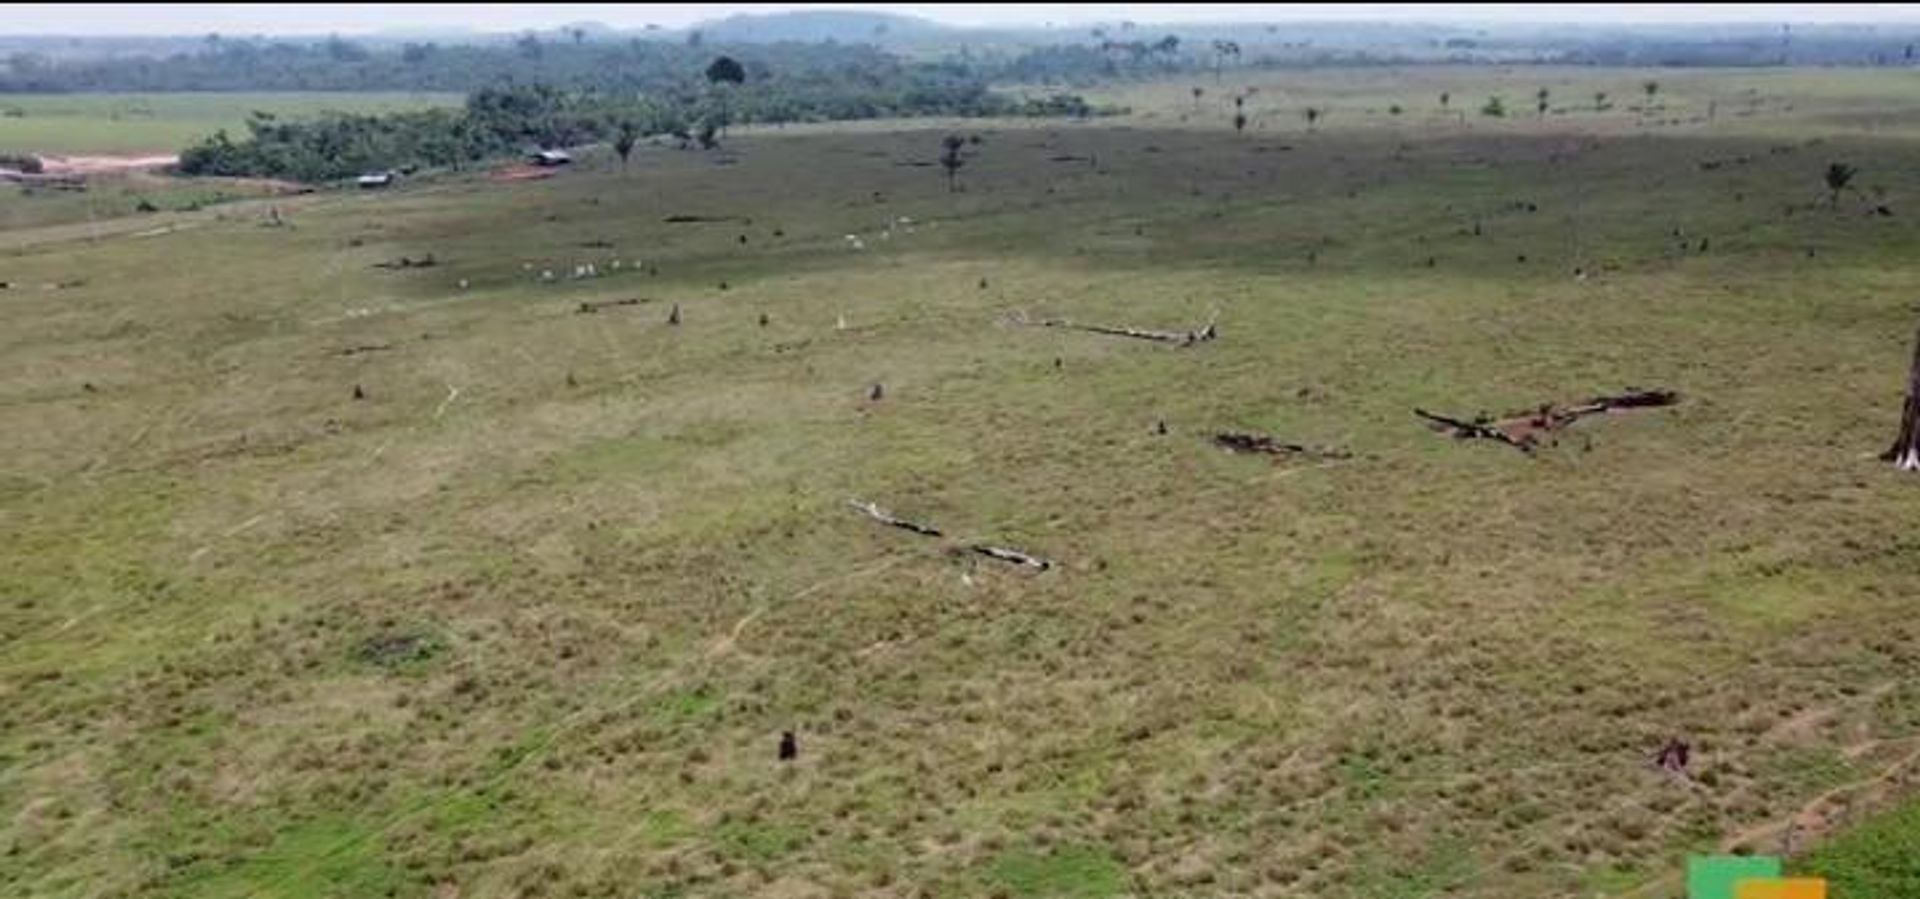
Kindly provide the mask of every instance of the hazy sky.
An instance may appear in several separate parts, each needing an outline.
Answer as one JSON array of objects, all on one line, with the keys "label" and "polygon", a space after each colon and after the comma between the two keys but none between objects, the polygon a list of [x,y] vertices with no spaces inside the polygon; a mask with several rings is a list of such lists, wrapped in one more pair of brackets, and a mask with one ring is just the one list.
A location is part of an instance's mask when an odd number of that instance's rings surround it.
[{"label": "hazy sky", "polygon": [[622,28],[652,23],[673,28],[738,12],[766,12],[807,8],[890,10],[959,25],[1068,25],[1127,19],[1143,23],[1318,20],[1501,21],[1609,23],[1654,22],[1895,22],[1920,25],[1920,4],[1087,4],[577,4],[0,4],[0,33],[23,34],[296,34],[353,33],[406,28],[465,28],[482,31],[514,31],[591,20]]}]

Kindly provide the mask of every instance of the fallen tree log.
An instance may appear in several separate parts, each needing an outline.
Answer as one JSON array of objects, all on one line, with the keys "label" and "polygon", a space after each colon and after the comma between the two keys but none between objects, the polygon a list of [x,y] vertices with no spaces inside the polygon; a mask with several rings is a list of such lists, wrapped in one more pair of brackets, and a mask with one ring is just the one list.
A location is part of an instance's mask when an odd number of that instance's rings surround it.
[{"label": "fallen tree log", "polygon": [[1488,439],[1507,444],[1529,454],[1534,451],[1535,443],[1532,439],[1517,439],[1498,429],[1482,422],[1471,422],[1440,415],[1416,408],[1412,412],[1420,417],[1450,429],[1455,437],[1461,439]]},{"label": "fallen tree log", "polygon": [[603,308],[607,308],[638,305],[645,302],[645,298],[624,298],[620,299],[595,301],[584,301],[580,303],[576,311],[579,314],[592,314]]},{"label": "fallen tree log", "polygon": [[392,344],[368,344],[348,347],[336,351],[336,355],[345,357],[374,352],[393,350]]},{"label": "fallen tree log", "polygon": [[1093,324],[1078,324],[1065,319],[1045,319],[1032,323],[1042,327],[1059,328],[1166,343],[1184,347],[1217,339],[1217,312],[1202,328],[1184,332],[1175,332]]},{"label": "fallen tree log", "polygon": [[1215,444],[1233,452],[1249,454],[1266,454],[1279,456],[1304,455],[1330,459],[1342,459],[1351,458],[1351,453],[1343,449],[1324,447],[1313,447],[1302,444],[1280,441],[1266,435],[1232,432],[1219,432],[1212,439]]},{"label": "fallen tree log", "polygon": [[[969,552],[1041,571],[1049,570],[1054,563],[1046,559],[1013,549],[980,542],[971,542],[964,545],[964,550],[956,546],[949,549],[949,553]],[[940,537],[944,533],[936,527],[895,516],[882,509],[875,503],[849,499],[848,505],[879,523],[925,536]]]},{"label": "fallen tree log", "polygon": [[934,527],[894,516],[881,509],[875,503],[849,500],[849,505],[883,524],[927,536],[942,536],[942,532]]},{"label": "fallen tree log", "polygon": [[374,263],[373,268],[393,270],[417,268],[428,268],[436,266],[438,263],[433,255],[430,253],[419,259],[414,259],[403,255],[396,260]]},{"label": "fallen tree log", "polygon": [[1542,435],[1551,435],[1588,416],[1621,410],[1672,406],[1680,400],[1676,391],[1658,389],[1650,390],[1630,389],[1627,393],[1598,396],[1580,405],[1559,409],[1552,403],[1545,403],[1533,410],[1515,412],[1500,420],[1491,420],[1484,414],[1472,421],[1447,417],[1418,409],[1414,413],[1437,424],[1459,438],[1476,438],[1497,440],[1530,453],[1539,445]]},{"label": "fallen tree log", "polygon": [[1046,571],[1052,567],[1052,563],[1048,560],[1010,549],[986,544],[973,544],[970,548],[973,552],[1003,561],[1033,568],[1039,571]]},{"label": "fallen tree log", "polygon": [[1655,389],[1651,390],[1632,390],[1623,394],[1598,396],[1584,404],[1552,413],[1552,417],[1565,423],[1569,423],[1587,415],[1609,412],[1618,409],[1649,408],[1670,406],[1679,403],[1679,394],[1675,391]]}]

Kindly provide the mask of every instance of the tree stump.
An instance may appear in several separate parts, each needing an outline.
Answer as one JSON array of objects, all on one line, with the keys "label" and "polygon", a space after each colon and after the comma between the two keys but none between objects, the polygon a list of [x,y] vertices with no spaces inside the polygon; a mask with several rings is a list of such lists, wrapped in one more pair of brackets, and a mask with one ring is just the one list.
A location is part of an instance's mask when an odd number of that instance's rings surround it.
[{"label": "tree stump", "polygon": [[1901,425],[1897,438],[1889,449],[1881,456],[1882,460],[1892,462],[1900,471],[1920,471],[1920,335],[1916,335],[1914,358],[1910,367],[1909,386],[1903,409]]}]

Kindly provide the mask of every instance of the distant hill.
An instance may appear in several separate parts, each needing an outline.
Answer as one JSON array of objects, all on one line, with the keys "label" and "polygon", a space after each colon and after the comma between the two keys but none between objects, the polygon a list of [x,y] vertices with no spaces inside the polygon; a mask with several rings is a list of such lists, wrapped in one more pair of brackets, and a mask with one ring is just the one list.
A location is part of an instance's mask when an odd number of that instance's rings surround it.
[{"label": "distant hill", "polygon": [[719,42],[764,43],[787,41],[885,44],[934,37],[951,31],[948,27],[929,20],[904,15],[848,10],[810,10],[756,15],[740,14],[694,26],[705,38]]}]

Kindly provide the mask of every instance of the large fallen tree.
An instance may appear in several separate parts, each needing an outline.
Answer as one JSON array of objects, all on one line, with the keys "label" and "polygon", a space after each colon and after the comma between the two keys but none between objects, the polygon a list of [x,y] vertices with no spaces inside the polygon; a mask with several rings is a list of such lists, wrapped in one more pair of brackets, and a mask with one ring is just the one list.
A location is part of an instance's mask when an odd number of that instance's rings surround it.
[{"label": "large fallen tree", "polygon": [[[1046,559],[1013,549],[980,542],[964,542],[961,547],[956,547],[954,551],[970,552],[1040,571],[1047,571],[1055,564]],[[923,536],[940,537],[944,534],[938,527],[896,516],[884,510],[875,503],[849,499],[848,505],[875,521],[887,526],[909,531]]]},{"label": "large fallen tree", "polygon": [[1414,414],[1432,423],[1437,429],[1461,439],[1488,439],[1507,444],[1530,454],[1538,447],[1543,435],[1550,435],[1570,426],[1585,417],[1623,410],[1672,406],[1680,400],[1676,391],[1630,389],[1622,394],[1598,396],[1578,405],[1563,407],[1548,402],[1529,412],[1516,412],[1497,420],[1483,414],[1471,420],[1447,416],[1416,408]]}]

